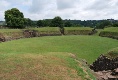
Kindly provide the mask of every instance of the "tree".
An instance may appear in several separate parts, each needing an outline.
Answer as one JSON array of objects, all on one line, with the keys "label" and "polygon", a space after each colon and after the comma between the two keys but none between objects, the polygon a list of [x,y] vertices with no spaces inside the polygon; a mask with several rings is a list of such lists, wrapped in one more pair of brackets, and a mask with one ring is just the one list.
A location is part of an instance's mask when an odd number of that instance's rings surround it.
[{"label": "tree", "polygon": [[45,27],[47,27],[51,26],[51,23],[52,19],[44,19],[43,22]]},{"label": "tree", "polygon": [[108,26],[111,26],[113,24],[111,22],[107,20],[103,20],[103,21],[97,24],[96,28],[101,29],[103,29]]},{"label": "tree", "polygon": [[62,21],[61,17],[58,16],[53,19],[52,20],[51,25],[54,27],[58,27],[63,28],[63,19]]},{"label": "tree", "polygon": [[113,24],[113,27],[118,27],[118,22],[117,22]]},{"label": "tree", "polygon": [[37,22],[37,26],[42,27],[44,26],[44,24],[42,20],[38,20]]},{"label": "tree", "polygon": [[66,21],[64,24],[65,27],[71,27],[72,25],[72,23],[70,21]]},{"label": "tree", "polygon": [[13,8],[10,10],[5,11],[5,19],[6,23],[9,28],[24,28],[24,22],[25,22],[23,13],[21,12],[16,8]]},{"label": "tree", "polygon": [[27,27],[31,26],[30,27],[33,25],[33,21],[31,19],[27,18],[23,19],[25,20],[24,23],[25,26]]}]

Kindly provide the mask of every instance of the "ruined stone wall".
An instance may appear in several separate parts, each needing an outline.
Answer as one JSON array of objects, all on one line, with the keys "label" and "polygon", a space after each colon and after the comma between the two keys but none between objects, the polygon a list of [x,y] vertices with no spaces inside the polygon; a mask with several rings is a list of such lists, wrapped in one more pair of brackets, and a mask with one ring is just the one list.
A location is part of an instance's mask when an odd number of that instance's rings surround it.
[{"label": "ruined stone wall", "polygon": [[90,68],[96,72],[98,71],[109,70],[113,70],[117,68],[118,68],[118,57],[116,58],[111,59],[106,56],[101,55],[95,62],[94,61],[92,65],[90,65]]},{"label": "ruined stone wall", "polygon": [[2,42],[14,40],[23,38],[27,38],[38,37],[40,36],[39,32],[35,30],[24,30],[21,32],[10,32],[0,33],[0,42]]},{"label": "ruined stone wall", "polygon": [[109,58],[106,56],[102,55],[94,62],[92,62],[94,63],[90,65],[90,69],[92,69],[100,78],[100,80],[118,80],[118,57],[114,58]]}]

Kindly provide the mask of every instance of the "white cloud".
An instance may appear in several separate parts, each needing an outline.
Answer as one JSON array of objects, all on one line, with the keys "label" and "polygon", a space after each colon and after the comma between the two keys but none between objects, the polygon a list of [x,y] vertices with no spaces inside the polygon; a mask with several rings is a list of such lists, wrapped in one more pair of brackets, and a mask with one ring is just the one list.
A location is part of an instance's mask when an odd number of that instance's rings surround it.
[{"label": "white cloud", "polygon": [[89,10],[102,10],[114,8],[116,5],[115,6],[116,0],[102,0],[104,1],[98,0],[96,0],[93,2],[94,3],[89,6],[85,8]]},{"label": "white cloud", "polygon": [[4,20],[4,11],[8,9],[6,8],[9,7],[10,3],[6,2],[8,1],[2,0],[0,2],[0,20]]},{"label": "white cloud", "polygon": [[7,8],[7,7],[11,4],[6,1],[2,0],[0,2],[0,11],[2,11]]},{"label": "white cloud", "polygon": [[31,6],[32,4],[32,2],[30,1],[26,2],[21,3],[25,6]]},{"label": "white cloud", "polygon": [[73,8],[77,5],[74,4],[76,3],[80,0],[76,1],[78,0],[56,0],[57,2],[57,8],[60,10],[66,9]]},{"label": "white cloud", "polygon": [[16,0],[18,1],[14,0],[1,0],[0,7],[0,20],[4,20],[4,11],[8,9],[14,8],[15,7],[19,9],[20,11],[24,13],[25,17],[30,18],[34,20],[44,19],[53,18],[56,16],[60,16],[64,19],[77,19],[82,20],[86,19],[84,20],[91,19],[102,19],[111,18],[118,19],[118,0]]},{"label": "white cloud", "polygon": [[42,0],[44,1],[40,0],[33,0],[32,3],[31,7],[30,8],[30,12],[33,13],[38,13],[45,12],[50,9],[52,8],[50,7],[55,7],[51,4],[55,4],[52,2],[55,0]]}]

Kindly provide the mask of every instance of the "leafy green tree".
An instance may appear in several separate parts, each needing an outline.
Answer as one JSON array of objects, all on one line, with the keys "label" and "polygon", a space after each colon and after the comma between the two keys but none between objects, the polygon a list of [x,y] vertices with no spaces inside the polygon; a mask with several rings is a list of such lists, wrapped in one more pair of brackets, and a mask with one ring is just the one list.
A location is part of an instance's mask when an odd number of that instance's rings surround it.
[{"label": "leafy green tree", "polygon": [[65,27],[71,27],[72,25],[72,23],[70,21],[66,21],[64,24]]},{"label": "leafy green tree", "polygon": [[63,28],[63,19],[62,21],[61,17],[58,16],[53,19],[52,20],[51,25],[54,27],[58,27]]},{"label": "leafy green tree", "polygon": [[37,26],[39,27],[43,27],[44,25],[44,21],[40,20],[37,21]]},{"label": "leafy green tree", "polygon": [[108,26],[111,26],[112,24],[110,21],[106,20],[103,21],[97,24],[96,28],[101,29],[103,29]]},{"label": "leafy green tree", "polygon": [[16,8],[13,8],[10,10],[5,11],[5,19],[6,23],[9,28],[24,28],[24,22],[25,22],[23,13],[21,12]]},{"label": "leafy green tree", "polygon": [[45,27],[47,27],[51,26],[51,20],[53,19],[47,19],[43,20],[43,23]]},{"label": "leafy green tree", "polygon": [[33,26],[33,21],[31,19],[27,18],[23,19],[25,20],[24,25],[27,27],[31,26],[29,27]]},{"label": "leafy green tree", "polygon": [[113,24],[113,27],[118,27],[118,22],[117,22]]}]

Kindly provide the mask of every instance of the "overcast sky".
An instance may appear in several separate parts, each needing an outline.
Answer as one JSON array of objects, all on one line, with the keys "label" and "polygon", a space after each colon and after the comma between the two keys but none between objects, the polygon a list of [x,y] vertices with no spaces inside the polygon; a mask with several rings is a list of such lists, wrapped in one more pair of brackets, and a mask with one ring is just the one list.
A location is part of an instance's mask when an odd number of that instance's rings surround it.
[{"label": "overcast sky", "polygon": [[107,19],[111,19],[109,18],[117,19],[118,21],[118,0],[0,0],[0,20],[4,20],[4,11],[5,11],[12,8],[17,8],[22,12],[24,13],[25,18],[29,18],[33,20],[46,19],[50,19],[56,17],[54,16],[59,16],[63,18],[61,19],[70,19],[87,20],[94,20]]}]

